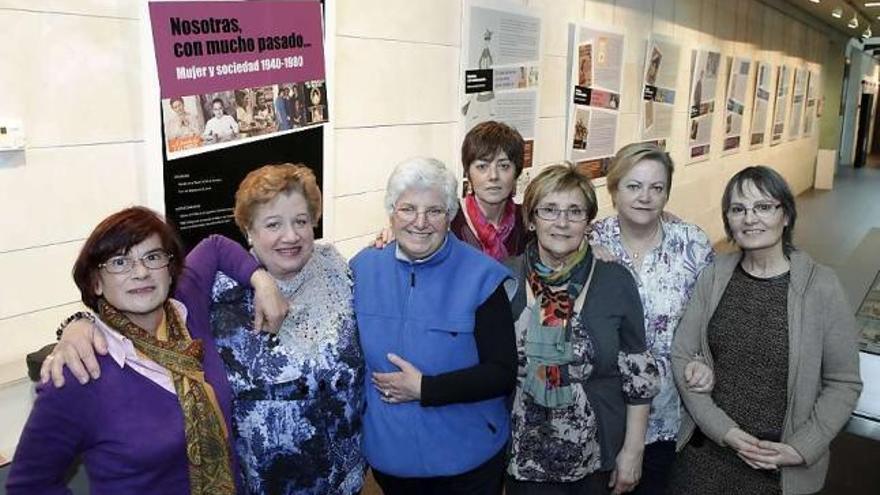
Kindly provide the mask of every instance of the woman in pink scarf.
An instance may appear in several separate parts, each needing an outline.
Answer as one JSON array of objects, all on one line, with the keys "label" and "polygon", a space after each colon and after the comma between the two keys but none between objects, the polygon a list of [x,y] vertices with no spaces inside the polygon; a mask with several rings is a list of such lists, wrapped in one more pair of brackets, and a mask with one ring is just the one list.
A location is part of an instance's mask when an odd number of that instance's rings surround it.
[{"label": "woman in pink scarf", "polygon": [[[517,180],[523,169],[525,143],[519,132],[506,124],[495,121],[486,121],[475,126],[467,133],[462,144],[461,153],[464,175],[469,185],[459,211],[450,223],[450,231],[460,239],[500,262],[508,257],[522,254],[525,248],[527,233],[523,223],[520,205],[513,202]],[[387,228],[378,234],[374,246],[380,248],[393,239],[391,231]]]}]

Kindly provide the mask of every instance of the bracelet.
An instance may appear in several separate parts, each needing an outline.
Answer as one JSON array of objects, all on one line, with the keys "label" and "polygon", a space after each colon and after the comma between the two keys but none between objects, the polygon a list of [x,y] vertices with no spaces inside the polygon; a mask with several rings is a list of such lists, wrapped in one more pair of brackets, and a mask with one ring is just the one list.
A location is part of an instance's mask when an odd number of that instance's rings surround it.
[{"label": "bracelet", "polygon": [[69,324],[75,321],[82,319],[88,320],[93,323],[95,322],[95,318],[93,314],[85,311],[78,311],[64,319],[61,323],[56,331],[56,337],[57,341],[60,341],[64,330]]}]

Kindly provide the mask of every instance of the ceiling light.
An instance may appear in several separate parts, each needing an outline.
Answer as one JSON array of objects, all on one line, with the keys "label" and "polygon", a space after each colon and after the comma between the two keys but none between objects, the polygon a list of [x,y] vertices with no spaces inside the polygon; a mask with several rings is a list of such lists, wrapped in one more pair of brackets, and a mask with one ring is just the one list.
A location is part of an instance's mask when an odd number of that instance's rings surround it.
[{"label": "ceiling light", "polygon": [[832,17],[837,18],[841,18],[842,16],[842,8],[840,7],[835,7],[832,11]]},{"label": "ceiling light", "polygon": [[813,3],[817,3],[816,4],[820,3],[820,0],[809,0]]},{"label": "ceiling light", "polygon": [[[866,7],[880,7],[880,2],[865,2],[864,5]],[[814,0],[810,0],[812,1]]]},{"label": "ceiling light", "polygon": [[848,25],[849,28],[853,29],[857,28],[859,24],[857,18],[854,14],[853,17],[849,22]]},{"label": "ceiling light", "polygon": [[863,38],[869,38],[872,36],[872,32],[869,26],[868,28],[866,28],[862,35]]}]

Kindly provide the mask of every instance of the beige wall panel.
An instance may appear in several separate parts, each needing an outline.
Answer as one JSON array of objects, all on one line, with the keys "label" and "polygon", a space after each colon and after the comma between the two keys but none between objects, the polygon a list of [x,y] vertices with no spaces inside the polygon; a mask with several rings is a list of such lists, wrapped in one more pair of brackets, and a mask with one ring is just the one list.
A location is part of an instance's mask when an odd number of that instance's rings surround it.
[{"label": "beige wall panel", "polygon": [[0,252],[84,238],[103,217],[123,207],[139,203],[138,176],[138,163],[142,147],[139,143],[81,147],[36,149],[27,151],[27,165],[0,169],[0,211],[8,212],[0,216],[0,230],[5,233],[0,238]]},{"label": "beige wall panel", "polygon": [[337,14],[336,25],[337,34],[345,36],[419,42],[458,46],[460,42],[462,1],[437,0],[337,0],[336,7]]},{"label": "beige wall panel", "polygon": [[376,231],[363,236],[356,237],[349,239],[335,242],[334,244],[337,249],[346,259],[350,259],[366,247],[370,245],[375,240],[377,232],[381,229],[376,229]]},{"label": "beige wall panel", "polygon": [[12,458],[22,430],[32,407],[33,395],[33,387],[29,379],[20,379],[13,382],[0,384],[0,418],[3,422],[3,427],[0,431],[0,452],[7,460]]},{"label": "beige wall panel", "polygon": [[[26,369],[23,356],[39,349],[48,344],[55,342],[56,338],[55,332],[61,321],[74,312],[86,309],[81,303],[77,302],[47,309],[10,318],[0,319],[0,335],[3,335],[4,343],[0,348],[0,367],[7,363],[19,366],[14,370],[15,378],[26,376]],[[69,273],[66,279],[70,279]]]},{"label": "beige wall panel", "polygon": [[[407,158],[419,156],[433,157],[441,160],[459,175],[460,162],[459,153],[460,146],[456,124],[433,124],[339,129],[335,130],[336,146],[335,161],[336,165],[334,193],[339,197],[371,191],[379,191],[384,190],[388,177],[395,166]],[[351,221],[337,216],[336,223]]]},{"label": "beige wall panel", "polygon": [[32,11],[55,13],[75,14],[131,18],[136,19],[140,17],[140,2],[133,0],[13,0],[0,0],[0,9],[24,9]]},{"label": "beige wall panel", "polygon": [[340,37],[337,41],[336,72],[336,128],[360,126],[450,122],[456,121],[458,58],[459,51],[456,47]]},{"label": "beige wall panel", "polygon": [[584,0],[584,13],[583,17],[587,22],[605,23],[609,23],[613,22],[615,7],[615,0]]},{"label": "beige wall panel", "polygon": [[535,165],[543,165],[561,162],[565,159],[565,134],[566,130],[564,117],[553,117],[551,118],[540,118],[538,122],[536,133],[535,154],[534,161]]},{"label": "beige wall panel", "polygon": [[566,86],[568,75],[566,64],[566,60],[565,56],[547,55],[542,56],[541,67],[540,108],[539,113],[539,117],[561,117],[565,115],[565,106],[567,102],[569,89]]},{"label": "beige wall panel", "polygon": [[704,16],[715,15],[714,28],[715,39],[717,44],[726,45],[737,41],[738,16],[736,10],[738,4],[738,0],[721,0],[713,4],[710,9],[706,9],[706,4],[704,4]]},{"label": "beige wall panel", "polygon": [[0,24],[4,29],[4,38],[16,42],[0,44],[0,94],[4,95],[4,113],[21,118],[24,124],[29,146],[36,147],[63,144],[83,144],[134,140],[142,137],[140,68],[138,56],[139,30],[136,21],[71,15],[43,14],[0,10]]},{"label": "beige wall panel", "polygon": [[651,32],[653,21],[653,0],[617,0],[614,15],[614,24],[620,28],[625,30],[626,35],[634,37],[637,39],[647,39],[647,35]]},{"label": "beige wall panel", "polygon": [[[716,36],[716,0],[702,0],[700,7],[700,30],[701,34],[699,40],[703,44],[716,44],[718,40]],[[728,0],[721,0],[727,2]]]},{"label": "beige wall panel", "polygon": [[676,0],[654,0],[653,4],[652,33],[669,37],[674,37],[676,29],[675,20]]},{"label": "beige wall panel", "polygon": [[568,40],[567,35],[569,22],[576,22],[581,20],[584,14],[584,0],[528,0],[528,6],[534,8],[542,17],[543,54],[566,57]]},{"label": "beige wall panel", "polygon": [[81,298],[71,277],[71,269],[82,244],[78,241],[73,242],[4,253],[0,255],[0,271],[7,282],[0,289],[0,319],[44,309],[53,306],[70,303]]},{"label": "beige wall panel", "polygon": [[676,40],[685,45],[685,48],[699,43],[701,34],[701,0],[677,0],[675,3],[675,36]]},{"label": "beige wall panel", "polygon": [[639,140],[639,113],[621,113],[619,117],[617,133],[617,148],[619,149],[625,145]]},{"label": "beige wall panel", "polygon": [[371,192],[355,195],[335,198],[335,213],[336,217],[335,228],[333,235],[333,240],[343,240],[365,235],[376,232],[388,223],[388,216],[383,207],[384,195],[384,191]]}]

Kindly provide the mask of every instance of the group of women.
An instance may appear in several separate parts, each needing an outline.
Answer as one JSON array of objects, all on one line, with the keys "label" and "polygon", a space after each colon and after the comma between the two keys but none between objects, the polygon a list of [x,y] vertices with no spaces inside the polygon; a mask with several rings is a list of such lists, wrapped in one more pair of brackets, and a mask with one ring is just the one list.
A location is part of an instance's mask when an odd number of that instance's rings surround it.
[{"label": "group of women", "polygon": [[[489,121],[470,130],[462,145],[462,165],[471,190],[459,201],[455,175],[436,159],[413,159],[400,164],[389,178],[385,201],[393,242],[365,249],[347,264],[332,246],[314,243],[313,228],[321,213],[321,197],[311,171],[300,165],[268,165],[249,174],[236,193],[235,219],[251,246],[250,255],[234,242],[212,236],[184,257],[168,225],[148,209],[132,208],[111,216],[94,230],[77,261],[75,279],[94,316],[69,323],[43,372],[58,385],[75,378],[90,385],[42,386],[13,461],[8,493],[63,493],[65,472],[75,457],[82,455],[95,493],[358,493],[367,464],[385,494],[541,494],[646,493],[813,493],[823,487],[829,444],[851,413],[860,389],[854,323],[836,276],[790,243],[797,211],[786,182],[769,167],[747,167],[729,181],[722,200],[725,230],[740,250],[717,258],[701,229],[664,212],[672,183],[673,163],[656,145],[637,143],[621,148],[608,171],[607,186],[617,214],[594,223],[599,206],[591,182],[568,165],[547,166],[527,185],[522,206],[512,202],[516,180],[523,168],[523,140],[513,128]],[[264,326],[281,328],[273,333],[253,333]]]}]

